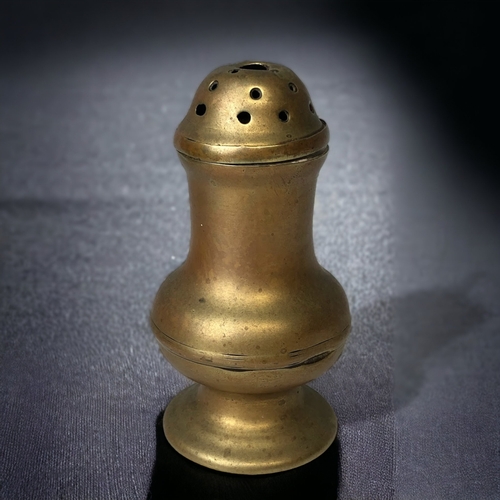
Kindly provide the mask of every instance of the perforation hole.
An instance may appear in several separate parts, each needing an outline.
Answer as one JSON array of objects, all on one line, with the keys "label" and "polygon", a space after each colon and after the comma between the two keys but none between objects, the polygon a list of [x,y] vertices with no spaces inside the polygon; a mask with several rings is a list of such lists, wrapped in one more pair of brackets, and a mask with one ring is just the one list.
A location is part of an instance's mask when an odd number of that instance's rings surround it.
[{"label": "perforation hole", "polygon": [[245,111],[241,111],[243,112],[238,113],[237,117],[240,123],[244,124],[248,124],[250,122],[251,118],[251,114]]},{"label": "perforation hole", "polygon": [[240,67],[240,69],[257,70],[268,70],[268,67],[262,64],[258,63],[252,63]]},{"label": "perforation hole", "polygon": [[209,91],[213,91],[217,89],[219,81],[215,80],[214,81],[210,83],[209,87]]},{"label": "perforation hole", "polygon": [[258,88],[252,88],[250,92],[250,97],[255,100],[257,100],[261,98],[262,96],[262,91]]},{"label": "perforation hole", "polygon": [[278,113],[278,115],[279,119],[283,122],[288,122],[289,120],[289,115],[288,111],[284,110],[283,110]]},{"label": "perforation hole", "polygon": [[206,105],[204,104],[198,104],[195,111],[198,116],[203,116],[206,112]]},{"label": "perforation hole", "polygon": [[311,102],[309,104],[309,108],[312,113],[315,114],[315,110]]},{"label": "perforation hole", "polygon": [[293,92],[296,93],[298,90],[295,84],[291,82],[288,85],[289,89]]},{"label": "perforation hole", "polygon": [[228,71],[229,73],[233,73],[233,74],[238,72],[240,70],[238,69],[233,69]]}]

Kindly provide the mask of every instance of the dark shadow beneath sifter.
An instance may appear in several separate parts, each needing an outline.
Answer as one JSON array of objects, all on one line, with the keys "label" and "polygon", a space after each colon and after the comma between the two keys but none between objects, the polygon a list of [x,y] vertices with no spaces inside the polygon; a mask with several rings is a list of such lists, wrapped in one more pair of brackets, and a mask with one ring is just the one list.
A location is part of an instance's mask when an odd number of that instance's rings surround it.
[{"label": "dark shadow beneath sifter", "polygon": [[303,498],[309,490],[316,497],[337,499],[339,446],[337,438],[333,443],[321,456],[309,463],[298,468],[279,473],[262,475],[236,475],[212,470],[197,464],[183,457],[172,448],[165,437],[162,425],[163,411],[156,420],[156,457],[147,500],[183,500],[189,498],[201,498],[209,500],[253,500],[257,499],[262,500],[282,498],[289,500]]}]

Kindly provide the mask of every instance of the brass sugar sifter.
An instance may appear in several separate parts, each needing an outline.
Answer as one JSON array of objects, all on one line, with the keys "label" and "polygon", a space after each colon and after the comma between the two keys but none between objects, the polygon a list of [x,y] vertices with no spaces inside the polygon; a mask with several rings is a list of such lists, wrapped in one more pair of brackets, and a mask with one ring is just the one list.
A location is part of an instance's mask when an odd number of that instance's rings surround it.
[{"label": "brass sugar sifter", "polygon": [[166,408],[163,421],[165,434],[172,447],[189,459],[212,469],[239,474],[259,474],[277,472],[297,467],[315,459],[329,447],[337,433],[337,418],[328,403],[314,390],[304,385],[329,369],[339,358],[350,330],[351,320],[347,299],[339,282],[317,262],[313,248],[312,221],[317,175],[327,156],[329,134],[327,124],[317,116],[305,85],[290,69],[275,63],[248,61],[215,69],[201,82],[186,116],[175,132],[174,143],[188,178],[191,213],[191,237],[189,253],[184,263],[167,277],[157,293],[151,313],[151,324],[165,358],[181,373],[196,382],[176,396]]}]

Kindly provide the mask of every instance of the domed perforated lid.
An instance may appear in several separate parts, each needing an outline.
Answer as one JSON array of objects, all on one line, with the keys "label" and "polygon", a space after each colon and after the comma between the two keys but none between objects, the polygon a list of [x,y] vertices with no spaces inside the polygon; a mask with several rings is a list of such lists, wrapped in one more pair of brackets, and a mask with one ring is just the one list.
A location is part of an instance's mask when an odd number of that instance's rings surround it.
[{"label": "domed perforated lid", "polygon": [[296,159],[324,152],[327,148],[329,136],[327,124],[317,116],[306,87],[293,71],[282,65],[264,62],[246,61],[238,64],[222,66],[210,73],[201,83],[186,116],[177,128],[174,138],[174,145],[179,152],[191,157],[210,162],[233,164],[270,163]]}]

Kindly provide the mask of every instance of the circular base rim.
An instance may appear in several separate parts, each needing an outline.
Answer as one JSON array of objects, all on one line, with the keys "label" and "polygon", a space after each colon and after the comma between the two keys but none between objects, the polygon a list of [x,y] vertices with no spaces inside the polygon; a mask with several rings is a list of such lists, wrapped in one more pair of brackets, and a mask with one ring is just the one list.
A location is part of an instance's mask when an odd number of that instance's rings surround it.
[{"label": "circular base rim", "polygon": [[177,395],[166,408],[163,419],[163,428],[167,439],[173,448],[186,458],[203,466],[223,472],[252,475],[274,473],[292,469],[310,462],[327,450],[334,440],[337,432],[337,419],[335,413],[324,398],[308,386],[303,386],[284,392],[260,395],[221,392],[195,383]]}]

